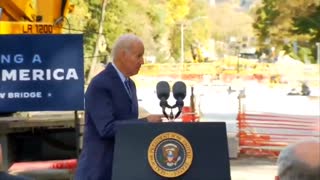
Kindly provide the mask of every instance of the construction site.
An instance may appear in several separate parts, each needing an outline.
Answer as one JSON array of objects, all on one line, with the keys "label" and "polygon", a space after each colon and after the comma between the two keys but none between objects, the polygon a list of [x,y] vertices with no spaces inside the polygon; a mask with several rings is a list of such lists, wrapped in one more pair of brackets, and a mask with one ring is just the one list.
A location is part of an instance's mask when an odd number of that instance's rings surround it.
[{"label": "construction site", "polygon": [[[197,16],[181,21],[173,16],[168,26],[176,28],[170,32],[172,36],[164,38],[153,35],[151,40],[148,33],[131,30],[130,19],[125,21],[129,31],[140,35],[147,44],[144,62],[138,74],[130,78],[135,82],[140,119],[152,114],[164,114],[157,90],[158,82],[167,82],[171,88],[178,81],[186,84],[186,91],[180,115],[173,122],[184,124],[224,123],[225,127],[228,161],[230,165],[230,176],[232,180],[274,179],[278,174],[277,160],[280,153],[286,146],[308,139],[320,140],[320,44],[312,45],[317,56],[310,58],[313,63],[302,60],[282,49],[275,52],[273,48],[265,59],[255,52],[242,52],[240,46],[254,45],[249,39],[244,38],[240,41],[236,41],[229,37],[230,41],[212,40],[212,33],[208,42],[200,41],[207,28],[200,24],[215,18],[209,16]],[[85,1],[60,0],[36,1],[18,0],[0,0],[0,171],[15,176],[23,176],[38,180],[70,180],[75,178],[78,162],[83,146],[83,138],[85,131],[85,102],[84,95],[92,78],[104,70],[107,64],[112,62],[111,45],[114,41],[114,34],[109,34],[109,28],[113,30],[112,17],[116,17],[117,8],[122,6],[115,1],[99,1],[98,5],[91,2],[85,6]],[[210,8],[219,8],[219,2],[209,0]],[[98,16],[90,11],[99,9],[100,21],[90,22]],[[148,26],[150,33],[157,31],[149,27],[169,21],[160,21]],[[73,28],[73,24],[83,24],[88,22],[88,26],[81,26],[81,30]],[[167,98],[168,104],[175,104],[175,96]],[[146,13],[154,19],[161,18],[151,12]],[[214,147],[218,145],[205,138],[206,143]],[[105,12],[108,6],[116,10]],[[156,11],[160,3],[150,9]],[[172,43],[169,50],[164,44]],[[164,122],[173,123],[168,117]],[[109,24],[103,24],[104,17]],[[141,3],[134,1],[134,5]],[[156,54],[163,51],[167,53]]]}]

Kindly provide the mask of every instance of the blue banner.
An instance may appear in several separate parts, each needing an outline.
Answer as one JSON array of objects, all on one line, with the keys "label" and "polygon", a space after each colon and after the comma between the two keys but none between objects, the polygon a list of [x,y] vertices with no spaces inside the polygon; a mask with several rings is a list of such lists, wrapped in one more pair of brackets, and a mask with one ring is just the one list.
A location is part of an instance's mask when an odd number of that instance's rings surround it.
[{"label": "blue banner", "polygon": [[58,34],[60,35],[0,35],[0,112],[35,111],[55,111],[84,110],[84,84],[83,39],[81,35]]}]

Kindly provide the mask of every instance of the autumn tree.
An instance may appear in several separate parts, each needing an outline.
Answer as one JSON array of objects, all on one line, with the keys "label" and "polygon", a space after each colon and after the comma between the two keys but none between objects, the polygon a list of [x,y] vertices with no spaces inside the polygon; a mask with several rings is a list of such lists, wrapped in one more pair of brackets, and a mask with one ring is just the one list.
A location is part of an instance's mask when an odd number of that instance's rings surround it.
[{"label": "autumn tree", "polygon": [[[261,7],[257,9],[254,27],[259,38],[261,46],[265,48],[269,46],[275,46],[279,50],[285,49],[284,50],[293,57],[302,61],[308,61],[315,62],[315,42],[319,36],[320,26],[319,19],[320,1],[316,0],[284,0],[280,1],[274,0],[263,0]],[[266,40],[269,44],[265,44]]]}]

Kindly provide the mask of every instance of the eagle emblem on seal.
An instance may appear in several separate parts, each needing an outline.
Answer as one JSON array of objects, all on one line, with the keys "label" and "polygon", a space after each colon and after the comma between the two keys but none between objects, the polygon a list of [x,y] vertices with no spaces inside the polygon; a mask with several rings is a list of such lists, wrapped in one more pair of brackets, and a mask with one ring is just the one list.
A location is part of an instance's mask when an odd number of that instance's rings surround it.
[{"label": "eagle emblem on seal", "polygon": [[148,161],[150,166],[154,172],[163,177],[174,178],[180,176],[186,172],[190,167],[192,163],[193,157],[193,152],[192,147],[189,141],[185,137],[180,134],[173,132],[164,132],[155,137],[151,142],[148,149]]},{"label": "eagle emblem on seal", "polygon": [[181,160],[181,156],[179,156],[179,150],[180,150],[177,145],[170,143],[166,144],[162,147],[163,156],[165,160],[165,162],[168,167],[172,167],[177,165],[177,163]]}]

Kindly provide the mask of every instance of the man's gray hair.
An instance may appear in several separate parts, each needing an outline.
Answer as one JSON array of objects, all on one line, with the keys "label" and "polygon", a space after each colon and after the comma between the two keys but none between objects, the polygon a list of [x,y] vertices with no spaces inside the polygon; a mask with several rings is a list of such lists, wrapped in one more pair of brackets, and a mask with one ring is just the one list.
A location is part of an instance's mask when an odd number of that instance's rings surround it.
[{"label": "man's gray hair", "polygon": [[[278,175],[280,179],[281,180],[320,180],[320,161],[319,159],[315,159],[316,165],[314,166],[308,162],[305,161],[303,156],[301,158],[301,153],[297,153],[297,151],[302,147],[307,149],[308,149],[307,145],[304,147],[306,145],[304,144],[316,143],[314,144],[320,146],[319,141],[317,140],[307,140],[309,141],[304,141],[293,144],[288,146],[284,149],[281,152],[278,158]],[[318,149],[314,149],[310,148],[310,152],[313,150],[318,154],[319,152],[319,146]],[[308,151],[306,154],[302,154],[304,156],[308,156]],[[316,156],[312,158],[319,158],[320,155]]]},{"label": "man's gray hair", "polygon": [[115,43],[112,49],[111,56],[112,54],[113,59],[115,58],[117,54],[120,49],[130,50],[130,48],[133,42],[142,42],[142,40],[137,36],[133,34],[125,34],[121,36],[120,36]]}]

